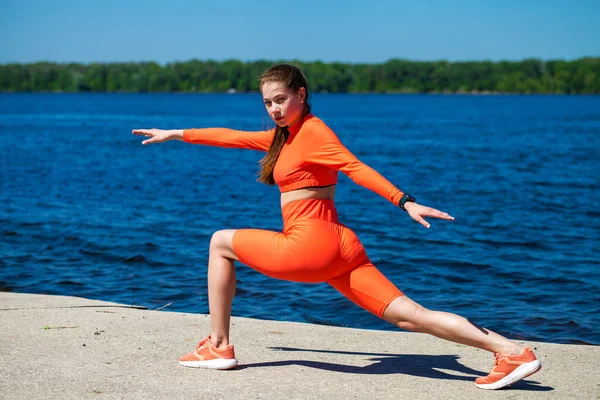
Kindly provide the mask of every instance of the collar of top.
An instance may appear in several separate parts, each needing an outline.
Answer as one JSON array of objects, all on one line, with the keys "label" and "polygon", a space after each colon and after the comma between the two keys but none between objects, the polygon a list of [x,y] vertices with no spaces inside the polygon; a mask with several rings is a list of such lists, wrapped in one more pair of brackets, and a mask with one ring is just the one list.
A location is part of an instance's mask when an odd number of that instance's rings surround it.
[{"label": "collar of top", "polygon": [[303,125],[306,121],[313,117],[314,116],[310,112],[299,121],[291,126],[287,126],[290,133],[290,136],[293,136],[297,134]]}]

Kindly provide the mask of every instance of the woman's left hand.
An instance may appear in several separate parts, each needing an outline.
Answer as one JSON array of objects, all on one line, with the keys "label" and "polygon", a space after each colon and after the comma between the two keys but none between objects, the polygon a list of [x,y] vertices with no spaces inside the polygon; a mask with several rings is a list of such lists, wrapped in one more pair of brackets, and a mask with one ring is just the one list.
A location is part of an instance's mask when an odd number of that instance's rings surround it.
[{"label": "woman's left hand", "polygon": [[422,217],[431,217],[441,219],[450,220],[454,220],[454,217],[450,216],[449,214],[430,207],[427,207],[414,202],[405,202],[404,207],[408,213],[415,221],[420,223],[428,229],[431,225]]}]

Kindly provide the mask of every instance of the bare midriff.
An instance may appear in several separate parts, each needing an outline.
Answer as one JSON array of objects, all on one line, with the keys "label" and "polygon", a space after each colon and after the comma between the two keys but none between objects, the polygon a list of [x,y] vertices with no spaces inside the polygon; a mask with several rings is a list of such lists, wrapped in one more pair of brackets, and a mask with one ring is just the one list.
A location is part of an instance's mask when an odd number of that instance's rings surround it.
[{"label": "bare midriff", "polygon": [[281,207],[283,208],[285,205],[294,201],[310,199],[325,199],[334,200],[336,186],[335,184],[324,187],[310,187],[294,190],[287,192],[281,194]]}]

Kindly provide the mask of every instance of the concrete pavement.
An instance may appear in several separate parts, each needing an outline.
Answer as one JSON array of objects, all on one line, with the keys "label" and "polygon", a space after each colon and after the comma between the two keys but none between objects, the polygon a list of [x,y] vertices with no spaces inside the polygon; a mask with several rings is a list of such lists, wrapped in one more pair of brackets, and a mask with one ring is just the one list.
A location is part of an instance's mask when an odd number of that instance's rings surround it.
[{"label": "concrete pavement", "polygon": [[0,293],[0,399],[138,399],[504,399],[600,399],[600,347],[529,342],[542,362],[541,371],[507,389],[492,391],[477,389],[473,382],[476,376],[488,375],[494,357],[488,352],[451,343],[422,334],[342,328],[300,323],[269,321],[232,317],[232,338],[241,367],[228,371],[194,369],[178,366],[178,357],[190,351],[209,331],[210,321],[207,315],[137,309],[113,303],[70,297],[9,293]]}]

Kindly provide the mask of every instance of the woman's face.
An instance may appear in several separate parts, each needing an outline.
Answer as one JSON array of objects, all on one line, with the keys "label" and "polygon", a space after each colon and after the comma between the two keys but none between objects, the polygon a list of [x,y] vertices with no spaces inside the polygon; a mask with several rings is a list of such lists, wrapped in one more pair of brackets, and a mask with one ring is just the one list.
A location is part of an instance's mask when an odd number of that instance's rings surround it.
[{"label": "woman's face", "polygon": [[278,82],[265,82],[261,88],[264,102],[267,112],[276,124],[282,127],[290,126],[297,122],[300,117],[305,106],[306,88],[300,88],[298,93],[287,87],[284,83]]}]

